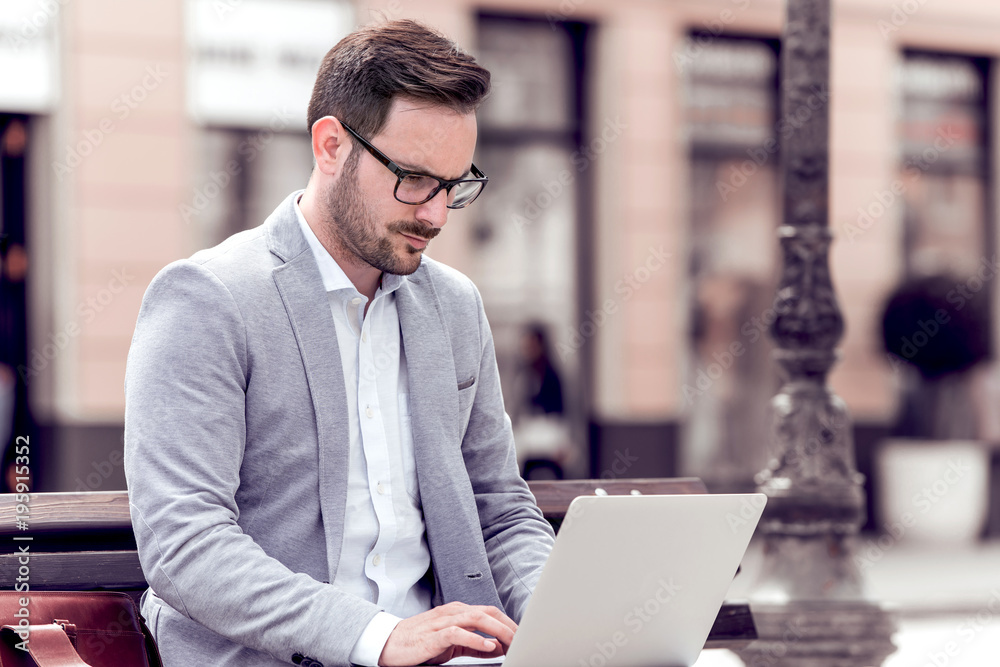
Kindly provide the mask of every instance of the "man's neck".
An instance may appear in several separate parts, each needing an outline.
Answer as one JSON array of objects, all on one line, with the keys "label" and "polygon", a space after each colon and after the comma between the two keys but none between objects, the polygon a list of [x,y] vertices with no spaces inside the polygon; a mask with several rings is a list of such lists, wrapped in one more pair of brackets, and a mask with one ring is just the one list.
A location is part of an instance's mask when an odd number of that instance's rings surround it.
[{"label": "man's neck", "polygon": [[322,245],[342,269],[344,273],[360,293],[368,298],[369,305],[381,283],[382,272],[361,260],[347,250],[339,239],[325,226],[316,223],[323,217],[316,204],[316,200],[308,188],[299,200],[299,206],[304,218]]}]

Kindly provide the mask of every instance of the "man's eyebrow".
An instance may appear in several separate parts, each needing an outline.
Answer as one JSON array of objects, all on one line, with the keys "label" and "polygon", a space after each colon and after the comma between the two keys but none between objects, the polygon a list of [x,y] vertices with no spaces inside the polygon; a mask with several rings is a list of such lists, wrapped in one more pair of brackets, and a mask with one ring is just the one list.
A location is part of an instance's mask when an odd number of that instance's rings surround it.
[{"label": "man's eyebrow", "polygon": [[397,166],[404,170],[438,178],[445,181],[458,180],[471,173],[471,165],[460,175],[452,179],[437,175],[431,170],[421,166],[410,163],[406,163],[402,161],[393,160]]}]

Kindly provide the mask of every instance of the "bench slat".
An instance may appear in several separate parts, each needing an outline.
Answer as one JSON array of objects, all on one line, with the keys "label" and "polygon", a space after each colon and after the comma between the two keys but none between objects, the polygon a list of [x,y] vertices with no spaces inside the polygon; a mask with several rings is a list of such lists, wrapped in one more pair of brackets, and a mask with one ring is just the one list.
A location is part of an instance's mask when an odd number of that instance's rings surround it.
[{"label": "bench slat", "polygon": [[[137,550],[123,551],[92,551],[49,553],[30,553],[27,580],[31,590],[146,589],[147,585],[140,566]],[[0,558],[0,579],[13,588],[19,575],[19,554],[2,554]],[[18,544],[31,544],[27,542]]]},{"label": "bench slat", "polygon": [[24,531],[17,529],[16,520],[25,516],[17,513],[17,494],[0,494],[0,536],[23,535],[37,535],[52,533],[62,534],[84,532],[105,532],[132,531],[127,493],[123,490],[102,492],[58,493],[29,493],[29,502],[25,504],[28,510],[27,519],[28,529]]},{"label": "bench slat", "polygon": [[749,603],[725,601],[722,605],[707,639],[704,648],[709,649],[716,648],[737,649],[758,638]]},{"label": "bench slat", "polygon": [[634,489],[644,495],[707,494],[707,489],[701,479],[692,477],[664,479],[654,478],[643,478],[605,481],[598,479],[583,480],[529,481],[528,485],[545,517],[551,521],[564,518],[569,505],[574,498],[583,495],[594,495],[597,488],[601,488],[609,495],[630,495]]}]

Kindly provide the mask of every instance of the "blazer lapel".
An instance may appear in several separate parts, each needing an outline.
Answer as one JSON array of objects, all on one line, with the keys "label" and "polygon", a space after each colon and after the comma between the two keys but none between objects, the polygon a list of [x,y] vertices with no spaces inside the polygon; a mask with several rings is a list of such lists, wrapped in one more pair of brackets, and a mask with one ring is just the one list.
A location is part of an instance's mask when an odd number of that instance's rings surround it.
[{"label": "blazer lapel", "polygon": [[265,223],[271,252],[284,261],[275,268],[272,274],[300,351],[316,417],[319,455],[319,493],[326,543],[330,582],[335,579],[343,540],[350,456],[346,389],[335,329],[319,269],[298,224],[293,203],[300,193],[296,192],[283,202]]},{"label": "blazer lapel", "polygon": [[416,468],[428,541],[437,584],[436,603],[460,599],[471,604],[486,604],[502,608],[493,587],[480,585],[484,580],[492,584],[477,510],[459,439],[459,405],[455,364],[449,337],[445,329],[439,302],[424,266],[405,280],[397,292],[397,306],[407,367]]}]

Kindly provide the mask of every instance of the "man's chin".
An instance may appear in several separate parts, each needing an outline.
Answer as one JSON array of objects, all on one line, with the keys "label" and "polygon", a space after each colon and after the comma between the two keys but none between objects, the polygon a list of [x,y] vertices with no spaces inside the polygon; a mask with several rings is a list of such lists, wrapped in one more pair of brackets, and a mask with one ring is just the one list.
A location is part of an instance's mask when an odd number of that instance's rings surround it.
[{"label": "man's chin", "polygon": [[418,270],[422,260],[423,250],[411,249],[405,255],[397,260],[391,268],[391,270],[384,270],[388,273],[403,276],[407,276],[412,274]]}]

